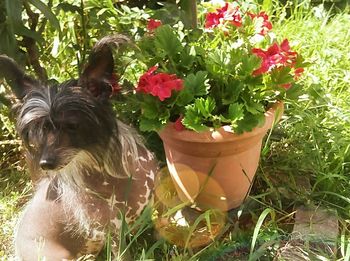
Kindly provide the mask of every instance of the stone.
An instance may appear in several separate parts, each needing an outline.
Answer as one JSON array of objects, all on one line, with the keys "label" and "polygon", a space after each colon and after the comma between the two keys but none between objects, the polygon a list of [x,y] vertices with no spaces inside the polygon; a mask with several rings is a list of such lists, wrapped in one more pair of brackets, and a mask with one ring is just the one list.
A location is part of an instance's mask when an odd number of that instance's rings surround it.
[{"label": "stone", "polygon": [[291,238],[304,241],[310,241],[314,243],[325,243],[330,245],[335,246],[337,241],[339,227],[338,223],[338,219],[336,211],[329,210],[317,207],[306,207],[302,206],[297,208],[295,216],[295,222]]},{"label": "stone", "polygon": [[301,206],[296,208],[295,218],[295,222],[292,233],[289,240],[285,244],[281,246],[276,256],[275,260],[295,261],[299,261],[315,260],[316,256],[323,256],[330,259],[336,258],[337,242],[339,227],[337,213],[336,211],[313,206]]}]

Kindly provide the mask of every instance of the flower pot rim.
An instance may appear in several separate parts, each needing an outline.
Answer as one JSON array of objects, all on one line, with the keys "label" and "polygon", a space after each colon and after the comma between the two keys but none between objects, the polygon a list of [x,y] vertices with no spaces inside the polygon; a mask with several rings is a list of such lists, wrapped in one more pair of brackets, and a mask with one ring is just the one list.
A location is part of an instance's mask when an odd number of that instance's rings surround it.
[{"label": "flower pot rim", "polygon": [[163,129],[158,132],[159,136],[163,139],[169,139],[186,141],[191,142],[213,143],[214,142],[220,143],[221,142],[226,142],[229,140],[233,141],[245,139],[260,135],[263,136],[268,129],[272,128],[274,124],[278,122],[283,114],[284,104],[282,101],[278,101],[271,106],[265,113],[265,123],[259,127],[255,127],[251,132],[245,132],[241,134],[234,133],[234,132],[228,124],[217,129],[211,128],[209,130],[201,132],[197,132],[187,129],[179,131],[176,130],[173,122],[169,122]]}]

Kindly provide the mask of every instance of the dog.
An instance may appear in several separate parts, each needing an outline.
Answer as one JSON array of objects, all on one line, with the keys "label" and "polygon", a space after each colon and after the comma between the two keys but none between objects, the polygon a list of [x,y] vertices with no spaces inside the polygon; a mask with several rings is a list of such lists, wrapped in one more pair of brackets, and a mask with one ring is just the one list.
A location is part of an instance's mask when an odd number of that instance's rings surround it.
[{"label": "dog", "polygon": [[0,77],[5,79],[17,99],[13,106],[17,131],[22,141],[30,174],[34,182],[35,192],[33,197],[26,206],[20,219],[15,234],[15,248],[17,259],[26,261],[37,260],[44,257],[48,260],[71,260],[86,255],[98,256],[106,241],[107,234],[117,235],[122,223],[123,217],[126,222],[131,222],[138,217],[151,198],[155,175],[158,167],[156,160],[151,152],[147,150],[142,140],[135,130],[117,119],[110,102],[114,65],[113,46],[126,41],[123,37],[115,35],[102,38],[93,48],[86,66],[79,79],[72,79],[56,85],[46,86],[28,75],[10,58],[4,55],[0,55]]}]

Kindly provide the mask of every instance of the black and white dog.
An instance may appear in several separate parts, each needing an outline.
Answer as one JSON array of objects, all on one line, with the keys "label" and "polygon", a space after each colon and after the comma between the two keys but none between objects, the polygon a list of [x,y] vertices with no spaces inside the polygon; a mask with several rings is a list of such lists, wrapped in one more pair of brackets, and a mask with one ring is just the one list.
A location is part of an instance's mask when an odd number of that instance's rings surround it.
[{"label": "black and white dog", "polygon": [[87,66],[78,80],[70,80],[54,86],[45,86],[24,73],[13,60],[4,55],[0,55],[0,77],[5,78],[19,101],[13,107],[16,117],[16,128],[25,148],[28,167],[35,184],[35,194],[24,210],[16,231],[15,242],[16,253],[20,260],[39,260],[42,256],[49,260],[75,259],[86,254],[97,255],[103,248],[108,231],[117,232],[121,225],[123,214],[127,222],[132,222],[141,212],[149,201],[152,192],[157,165],[153,156],[145,147],[136,132],[128,126],[117,120],[109,100],[112,90],[111,80],[113,75],[114,63],[111,45],[118,43],[122,37],[110,36],[99,41],[92,50]]}]

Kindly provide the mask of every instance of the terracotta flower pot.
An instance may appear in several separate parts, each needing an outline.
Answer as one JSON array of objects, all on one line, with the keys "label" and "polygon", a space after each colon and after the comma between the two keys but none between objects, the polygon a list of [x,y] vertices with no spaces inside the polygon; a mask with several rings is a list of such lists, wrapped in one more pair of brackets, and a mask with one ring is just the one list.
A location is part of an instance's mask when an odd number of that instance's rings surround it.
[{"label": "terracotta flower pot", "polygon": [[240,134],[234,134],[229,126],[224,126],[219,129],[198,133],[190,130],[176,131],[172,123],[168,124],[159,134],[163,142],[166,155],[168,168],[179,197],[182,201],[194,203],[201,209],[217,208],[225,211],[237,207],[242,204],[249,192],[258,166],[263,137],[267,132],[280,118],[283,112],[283,103],[277,103],[265,113],[266,119],[264,125],[260,127],[256,127],[253,131]]}]

